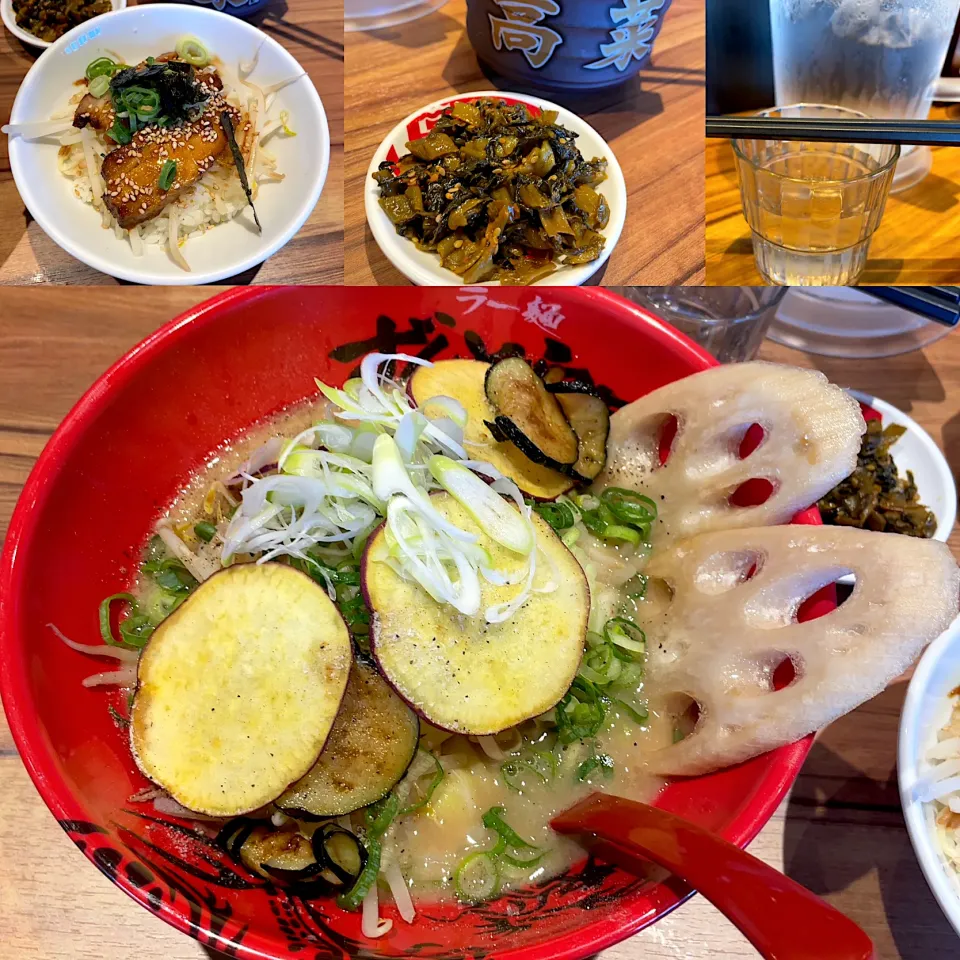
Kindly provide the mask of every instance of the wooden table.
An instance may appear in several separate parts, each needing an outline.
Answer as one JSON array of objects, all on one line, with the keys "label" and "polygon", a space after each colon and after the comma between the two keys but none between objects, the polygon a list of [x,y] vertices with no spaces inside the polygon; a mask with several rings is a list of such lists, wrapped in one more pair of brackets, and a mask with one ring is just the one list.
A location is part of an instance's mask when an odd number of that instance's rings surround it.
[{"label": "wooden table", "polygon": [[[878,947],[878,960],[926,960],[956,956],[960,947],[928,890],[912,854],[899,807],[895,775],[897,719],[906,684],[898,683],[879,697],[829,727],[818,740],[791,794],[751,846],[752,852],[821,894],[866,928]],[[61,831],[26,776],[6,726],[0,718],[0,957],[21,960],[200,960],[214,956],[131,901],[91,866]],[[211,291],[163,288],[146,296],[131,290],[109,289],[94,301],[60,289],[7,291],[0,326],[0,535],[4,534],[18,491],[50,433],[87,386],[125,350],[165,320],[201,300]],[[945,451],[955,472],[960,474],[960,334],[953,334],[921,353],[872,362],[826,361],[767,344],[762,354],[768,359],[818,367],[839,383],[877,393],[918,419]],[[731,960],[757,957],[739,933],[699,896],[655,926],[603,954],[601,960]],[[960,557],[960,533],[955,531],[950,544]]]},{"label": "wooden table", "polygon": [[[859,282],[865,285],[960,284],[960,246],[956,243],[960,232],[960,150],[944,147],[933,148],[933,167],[931,173],[913,188],[889,197],[880,226],[872,242],[866,268]],[[743,215],[732,148],[727,140],[708,140],[706,146],[706,281],[712,285],[759,285],[763,283],[754,261],[749,229]],[[960,119],[960,104],[947,107],[933,107],[931,119]]]},{"label": "wooden table", "polygon": [[[704,109],[704,6],[702,0],[674,0],[654,49],[654,61],[637,79],[611,92],[580,100],[549,93],[542,94],[584,117],[612,147],[626,176],[629,199],[625,228],[603,274],[593,279],[603,285],[703,283],[703,174],[702,121]],[[423,20],[379,31],[346,35],[345,86],[346,90],[345,271],[347,284],[402,284],[407,282],[380,251],[365,221],[363,193],[367,168],[376,149],[395,124],[424,105],[452,94],[505,86],[484,76],[465,32],[466,0],[453,0]]]},{"label": "wooden table", "polygon": [[[286,47],[309,74],[323,101],[330,129],[331,153],[328,175],[320,200],[308,220],[292,240],[265,263],[225,282],[267,284],[298,283],[338,284],[343,282],[343,0],[274,0],[264,13],[250,19]],[[0,136],[0,221],[5,226],[0,233],[0,284],[27,284],[44,283],[116,285],[120,282],[83,264],[59,248],[30,217],[13,181],[5,136]],[[38,54],[0,26],[0,122],[8,122],[17,89]]]}]

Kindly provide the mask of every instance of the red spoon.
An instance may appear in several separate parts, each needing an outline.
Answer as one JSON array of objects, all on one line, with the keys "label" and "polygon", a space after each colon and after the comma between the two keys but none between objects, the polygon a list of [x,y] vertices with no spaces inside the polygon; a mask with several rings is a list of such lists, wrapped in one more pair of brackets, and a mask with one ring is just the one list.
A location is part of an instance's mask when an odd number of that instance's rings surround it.
[{"label": "red spoon", "polygon": [[551,825],[558,833],[583,835],[598,856],[635,873],[645,873],[652,860],[700,892],[743,932],[765,960],[877,960],[872,942],[860,927],[816,895],[751,855],[706,830],[668,812],[627,799],[594,793],[554,818]]}]

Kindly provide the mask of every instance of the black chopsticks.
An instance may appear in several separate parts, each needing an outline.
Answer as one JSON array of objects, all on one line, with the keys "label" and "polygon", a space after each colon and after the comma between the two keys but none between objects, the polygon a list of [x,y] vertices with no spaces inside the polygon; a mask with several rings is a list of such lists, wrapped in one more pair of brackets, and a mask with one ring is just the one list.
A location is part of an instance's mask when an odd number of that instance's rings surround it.
[{"label": "black chopsticks", "polygon": [[802,141],[820,141],[838,143],[903,144],[941,146],[960,146],[960,122],[920,120],[835,119],[714,116],[707,116],[706,121],[706,137],[712,138]]},{"label": "black chopsticks", "polygon": [[960,287],[941,287],[931,286],[909,287],[871,287],[859,287],[860,292],[867,293],[877,298],[904,308],[910,311],[947,326],[954,327],[960,323]]}]

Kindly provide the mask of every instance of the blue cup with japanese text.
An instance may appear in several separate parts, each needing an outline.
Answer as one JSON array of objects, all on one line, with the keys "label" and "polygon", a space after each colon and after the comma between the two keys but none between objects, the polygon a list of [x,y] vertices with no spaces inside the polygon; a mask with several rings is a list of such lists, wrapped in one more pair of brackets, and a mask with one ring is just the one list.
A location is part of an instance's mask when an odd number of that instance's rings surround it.
[{"label": "blue cup with japanese text", "polygon": [[648,61],[671,0],[467,0],[467,32],[478,58],[493,72],[519,85],[547,91],[588,92],[618,85],[633,77]]},{"label": "blue cup with japanese text", "polygon": [[175,0],[175,2],[186,3],[211,9],[241,17],[248,17],[265,9],[272,0]]}]

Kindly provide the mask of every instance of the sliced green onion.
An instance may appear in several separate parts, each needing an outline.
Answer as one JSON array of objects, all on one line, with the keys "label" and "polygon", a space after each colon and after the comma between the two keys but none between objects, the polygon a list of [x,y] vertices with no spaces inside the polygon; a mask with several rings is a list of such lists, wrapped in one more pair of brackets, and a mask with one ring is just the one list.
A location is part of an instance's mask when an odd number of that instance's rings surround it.
[{"label": "sliced green onion", "polygon": [[158,184],[161,190],[167,191],[175,180],[177,171],[177,165],[175,161],[167,160],[162,167]]},{"label": "sliced green onion", "polygon": [[616,617],[607,621],[603,629],[604,638],[607,642],[630,652],[643,655],[646,650],[646,637],[643,630],[626,618]]},{"label": "sliced green onion", "polygon": [[489,809],[482,817],[482,822],[484,826],[496,832],[500,838],[504,840],[507,846],[516,849],[538,849],[532,844],[524,840],[502,819],[506,809],[498,805]]},{"label": "sliced green onion", "polygon": [[632,527],[616,524],[610,524],[605,529],[601,535],[606,539],[619,540],[628,542],[633,545],[638,545],[641,541],[641,536],[640,531]]},{"label": "sliced green onion", "polygon": [[611,702],[615,704],[622,709],[638,724],[643,725],[647,722],[649,715],[646,709],[639,710],[635,708],[622,699],[618,698],[612,698]]},{"label": "sliced green onion", "polygon": [[591,649],[584,658],[579,670],[579,675],[598,685],[606,685],[615,681],[620,675],[622,668],[620,660],[616,657],[610,644],[604,642],[601,646]]},{"label": "sliced green onion", "polygon": [[88,85],[88,90],[91,95],[95,97],[100,98],[106,95],[110,88],[110,77],[104,74],[100,74],[92,79]]},{"label": "sliced green onion", "polygon": [[99,623],[102,640],[108,645],[122,647],[127,645],[123,639],[119,640],[113,635],[111,621],[111,603],[116,602],[125,602],[129,604],[132,610],[136,610],[136,597],[129,593],[117,593],[104,599],[101,603],[99,609]]},{"label": "sliced green onion", "polygon": [[160,106],[160,96],[156,90],[140,86],[131,86],[123,89],[119,96],[123,105],[130,114],[131,128],[134,128],[135,117],[141,120],[152,120],[157,116]]},{"label": "sliced green onion", "polygon": [[110,58],[106,57],[100,57],[90,62],[87,66],[85,72],[86,80],[91,81],[102,76],[109,78],[119,69],[119,65]]},{"label": "sliced green onion", "polygon": [[406,815],[422,809],[431,799],[436,790],[443,780],[445,775],[444,770],[438,757],[428,751],[421,751],[428,755],[433,761],[435,765],[435,774],[422,798],[418,801],[408,805],[399,811],[400,816]]},{"label": "sliced green onion", "polygon": [[614,769],[614,761],[609,756],[602,754],[594,754],[578,766],[576,773],[576,779],[581,782],[585,780],[595,771],[599,769],[605,778],[609,779],[613,775]]},{"label": "sliced green onion", "polygon": [[132,613],[119,624],[119,631],[124,643],[132,647],[141,648],[146,644],[155,629],[156,625],[152,619],[144,614]]},{"label": "sliced green onion", "polygon": [[615,518],[625,524],[634,525],[641,528],[648,527],[657,517],[657,507],[655,502],[650,498],[629,489],[618,487],[609,487],[601,493],[601,500],[611,512]]},{"label": "sliced green onion", "polygon": [[566,502],[534,502],[533,509],[556,531],[566,530],[574,526],[575,518],[572,508]]},{"label": "sliced green onion", "polygon": [[202,43],[196,37],[186,37],[177,42],[175,49],[178,56],[183,60],[196,67],[202,67],[208,65],[211,59],[211,55]]},{"label": "sliced green onion", "polygon": [[529,868],[538,864],[545,857],[545,852],[540,851],[535,848],[530,848],[526,850],[506,851],[500,855],[500,859],[515,867]]},{"label": "sliced green onion", "polygon": [[107,131],[107,135],[119,145],[125,145],[130,143],[132,139],[130,130],[118,117],[114,122],[113,126]]},{"label": "sliced green onion", "polygon": [[475,903],[490,899],[499,891],[500,883],[499,869],[495,858],[488,851],[480,851],[467,856],[459,865],[454,874],[454,885],[457,896],[463,901]]},{"label": "sliced green onion", "polygon": [[439,484],[458,501],[490,538],[511,551],[526,556],[534,547],[534,536],[530,525],[517,509],[497,493],[475,473],[445,456],[435,455],[428,460],[429,470]]},{"label": "sliced green onion", "polygon": [[194,526],[194,532],[199,539],[209,543],[217,533],[217,529],[215,525],[206,521],[199,521]]},{"label": "sliced green onion", "polygon": [[363,841],[367,854],[367,860],[355,883],[350,890],[337,897],[337,904],[344,909],[354,911],[360,909],[364,898],[376,881],[380,868],[382,849],[382,837],[397,815],[399,803],[396,794],[391,792],[387,797],[365,809],[366,835]]}]

